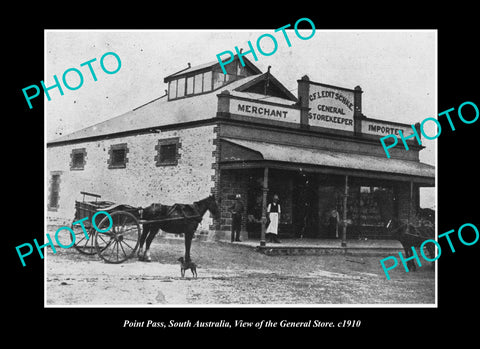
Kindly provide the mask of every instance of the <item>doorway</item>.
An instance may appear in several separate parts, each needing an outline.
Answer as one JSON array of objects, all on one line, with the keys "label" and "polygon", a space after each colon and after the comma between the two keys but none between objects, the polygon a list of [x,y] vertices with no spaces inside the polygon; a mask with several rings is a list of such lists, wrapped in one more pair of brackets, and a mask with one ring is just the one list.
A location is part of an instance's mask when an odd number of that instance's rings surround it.
[{"label": "doorway", "polygon": [[295,233],[295,237],[315,238],[319,237],[318,196],[318,177],[314,174],[304,172],[300,170],[293,177],[292,206],[292,221]]}]

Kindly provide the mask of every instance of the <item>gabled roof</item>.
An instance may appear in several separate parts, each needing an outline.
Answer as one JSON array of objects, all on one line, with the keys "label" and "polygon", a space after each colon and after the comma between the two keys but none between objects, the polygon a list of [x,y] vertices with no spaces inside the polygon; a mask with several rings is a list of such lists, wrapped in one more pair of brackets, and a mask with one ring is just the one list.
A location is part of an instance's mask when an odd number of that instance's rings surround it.
[{"label": "gabled roof", "polygon": [[241,85],[233,90],[248,93],[261,94],[265,97],[266,95],[283,99],[290,100],[294,102],[299,100],[268,71],[264,74],[255,76],[255,78],[245,82]]}]

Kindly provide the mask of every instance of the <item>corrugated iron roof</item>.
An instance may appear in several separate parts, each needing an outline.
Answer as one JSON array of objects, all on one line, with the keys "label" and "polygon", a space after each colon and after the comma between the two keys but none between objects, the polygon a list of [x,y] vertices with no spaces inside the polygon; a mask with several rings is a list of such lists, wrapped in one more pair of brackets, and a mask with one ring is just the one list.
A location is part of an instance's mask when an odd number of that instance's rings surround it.
[{"label": "corrugated iron roof", "polygon": [[49,142],[49,144],[75,140],[136,130],[146,129],[165,125],[192,121],[211,118],[216,115],[217,103],[216,93],[208,93],[191,97],[168,101],[166,97],[158,99],[126,113],[61,137]]},{"label": "corrugated iron roof", "polygon": [[[242,96],[255,99],[261,99],[266,97],[262,95],[232,91],[240,86],[256,78],[263,74],[258,74],[234,81],[211,92],[187,97],[169,101],[166,96],[147,103],[133,110],[107,120],[60,137],[48,142],[48,144],[59,143],[99,136],[163,126],[171,124],[203,120],[212,118],[216,116],[218,99],[217,94],[224,90],[228,90],[231,93],[237,96]],[[291,101],[280,99],[272,96],[271,101],[292,105]]]}]

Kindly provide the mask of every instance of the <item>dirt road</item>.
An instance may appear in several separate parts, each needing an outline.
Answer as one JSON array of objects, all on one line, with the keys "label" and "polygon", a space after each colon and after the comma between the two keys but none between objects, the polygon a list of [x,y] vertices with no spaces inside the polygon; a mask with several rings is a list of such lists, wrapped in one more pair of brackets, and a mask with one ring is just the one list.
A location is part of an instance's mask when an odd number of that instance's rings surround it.
[{"label": "dirt road", "polygon": [[222,242],[193,242],[192,259],[198,264],[198,279],[193,279],[188,269],[185,279],[181,278],[177,258],[183,255],[184,248],[182,240],[157,238],[152,245],[152,263],[147,263],[132,259],[122,264],[106,264],[96,256],[81,255],[74,248],[58,249],[55,255],[49,249],[47,258],[46,293],[47,305],[115,305],[210,304],[405,304],[410,303],[431,304],[435,303],[435,273],[432,265],[424,265],[415,272],[406,273],[402,268],[397,268],[390,273],[392,280],[387,280],[379,263],[380,257],[357,257],[338,255],[312,256],[266,256],[246,247]]}]

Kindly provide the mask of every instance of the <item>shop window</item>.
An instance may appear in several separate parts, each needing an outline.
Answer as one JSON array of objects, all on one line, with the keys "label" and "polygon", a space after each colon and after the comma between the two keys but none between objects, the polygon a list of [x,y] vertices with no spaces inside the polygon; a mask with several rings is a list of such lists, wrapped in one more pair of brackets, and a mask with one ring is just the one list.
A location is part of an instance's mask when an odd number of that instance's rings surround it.
[{"label": "shop window", "polygon": [[371,192],[370,189],[370,187],[361,186],[360,189],[360,193],[362,194],[366,194]]},{"label": "shop window", "polygon": [[179,149],[181,145],[178,136],[174,138],[164,139],[159,140],[157,145],[155,147],[157,154],[154,159],[156,162],[156,166],[169,166],[178,164],[179,154]]},{"label": "shop window", "polygon": [[70,155],[71,159],[70,166],[70,170],[83,170],[86,162],[86,152],[85,148],[82,148],[78,149],[73,149]]},{"label": "shop window", "polygon": [[127,144],[125,143],[121,143],[123,144],[117,144],[110,147],[109,153],[108,168],[112,169],[119,168],[125,168],[128,161],[127,155],[128,151]]},{"label": "shop window", "polygon": [[354,190],[352,193],[351,208],[351,212],[354,223],[360,226],[375,226],[379,227],[384,226],[387,220],[394,216],[394,200],[393,189],[389,187],[360,186],[357,195]]},{"label": "shop window", "polygon": [[60,176],[61,174],[60,172],[54,171],[55,172],[51,172],[51,174],[49,184],[48,206],[48,210],[52,211],[56,211],[58,209],[59,205],[60,180]]}]

